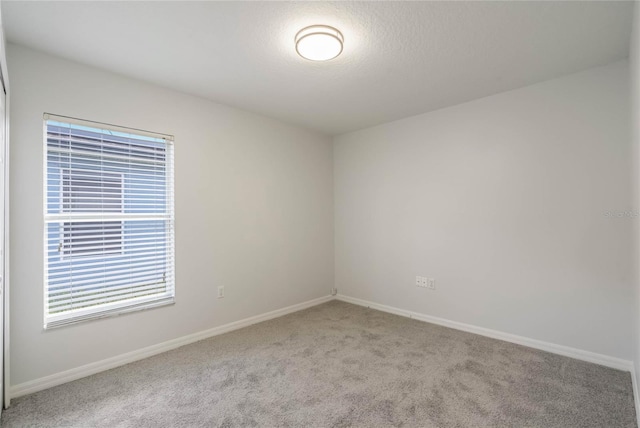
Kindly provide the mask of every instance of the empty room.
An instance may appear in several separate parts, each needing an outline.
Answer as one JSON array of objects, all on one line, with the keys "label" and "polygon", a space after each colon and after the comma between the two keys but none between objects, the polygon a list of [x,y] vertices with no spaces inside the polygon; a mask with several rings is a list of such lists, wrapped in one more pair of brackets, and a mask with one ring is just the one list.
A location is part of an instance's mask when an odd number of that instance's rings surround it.
[{"label": "empty room", "polygon": [[351,2],[261,1],[0,1],[0,332],[0,427],[452,427],[638,428],[640,352],[640,5],[632,1],[400,1]]}]

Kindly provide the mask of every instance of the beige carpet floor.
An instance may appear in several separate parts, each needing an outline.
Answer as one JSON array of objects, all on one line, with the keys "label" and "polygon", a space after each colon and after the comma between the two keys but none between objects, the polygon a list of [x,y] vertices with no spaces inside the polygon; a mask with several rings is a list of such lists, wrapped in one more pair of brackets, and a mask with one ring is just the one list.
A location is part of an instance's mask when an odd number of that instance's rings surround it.
[{"label": "beige carpet floor", "polygon": [[277,427],[563,427],[636,427],[636,422],[630,374],[520,346],[332,300],[325,304],[190,345],[109,371],[14,400],[2,419],[2,427],[221,427],[244,426]]}]

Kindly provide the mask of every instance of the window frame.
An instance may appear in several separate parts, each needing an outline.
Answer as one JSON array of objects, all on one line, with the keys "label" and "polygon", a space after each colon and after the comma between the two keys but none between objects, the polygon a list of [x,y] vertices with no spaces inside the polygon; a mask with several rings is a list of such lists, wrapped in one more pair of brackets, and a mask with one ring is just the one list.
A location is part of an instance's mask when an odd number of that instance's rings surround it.
[{"label": "window frame", "polygon": [[[43,240],[43,265],[44,269],[43,288],[43,329],[47,330],[86,321],[115,316],[127,313],[175,304],[176,289],[175,282],[175,233],[174,162],[174,137],[170,135],[66,116],[44,113],[43,118],[43,217],[44,221]],[[56,314],[48,314],[49,304],[48,228],[47,224],[56,222],[49,218],[56,215],[48,213],[48,171],[49,165],[48,150],[48,121],[55,121],[70,125],[75,125],[87,127],[102,131],[109,131],[164,140],[166,153],[165,170],[166,192],[166,207],[162,214],[140,216],[147,218],[152,218],[156,221],[164,221],[166,237],[163,249],[165,262],[170,269],[162,275],[168,288],[163,295],[141,296],[79,308]],[[123,256],[125,249],[125,220],[122,220],[122,254],[110,254],[82,257],[83,261],[92,258],[101,259]],[[124,217],[126,195],[124,173],[122,173],[122,202],[121,211]],[[85,219],[93,217],[90,213],[79,217]],[[137,221],[136,214],[131,214],[131,221]],[[121,221],[108,219],[108,215],[102,221]],[[66,255],[66,260],[75,257]],[[60,197],[62,197],[62,186],[60,186]],[[59,224],[65,223],[70,222],[67,220]],[[97,215],[95,220],[100,221]],[[65,234],[61,231],[61,236]]]}]

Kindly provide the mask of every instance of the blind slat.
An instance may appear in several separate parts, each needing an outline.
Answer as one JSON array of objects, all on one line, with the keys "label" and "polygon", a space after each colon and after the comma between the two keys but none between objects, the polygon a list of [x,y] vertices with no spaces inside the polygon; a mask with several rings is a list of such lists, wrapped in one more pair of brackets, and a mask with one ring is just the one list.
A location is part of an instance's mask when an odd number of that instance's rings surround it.
[{"label": "blind slat", "polygon": [[138,292],[138,290],[157,289],[161,289],[164,291],[170,291],[165,282],[158,279],[149,277],[149,281],[137,286],[129,284],[113,284],[107,291],[96,289],[92,290],[88,289],[82,292],[77,293],[73,292],[59,293],[50,295],[49,302],[57,301],[58,306],[63,302],[84,302],[114,295],[134,294]]},{"label": "blind slat", "polygon": [[[57,278],[53,279],[49,276],[50,282],[49,289],[62,287],[66,287],[81,290],[83,285],[90,284],[107,283],[104,273],[99,271],[94,271],[90,272],[84,271],[72,275],[69,281],[65,281],[64,284],[56,285]],[[128,266],[124,269],[118,269],[110,270],[110,274],[108,278],[108,282],[115,282],[130,277],[134,277],[141,273],[155,272],[158,276],[166,275],[167,271],[164,265],[155,264],[151,265],[141,266],[136,265],[132,266]]]},{"label": "blind slat", "polygon": [[126,290],[112,290],[102,295],[86,296],[79,298],[68,299],[58,300],[60,301],[53,300],[48,303],[52,306],[55,312],[60,312],[69,307],[76,309],[107,302],[117,301],[121,301],[125,299],[130,299],[150,294],[162,293],[163,298],[166,295],[164,287],[154,286],[146,286],[143,288],[130,288]]}]

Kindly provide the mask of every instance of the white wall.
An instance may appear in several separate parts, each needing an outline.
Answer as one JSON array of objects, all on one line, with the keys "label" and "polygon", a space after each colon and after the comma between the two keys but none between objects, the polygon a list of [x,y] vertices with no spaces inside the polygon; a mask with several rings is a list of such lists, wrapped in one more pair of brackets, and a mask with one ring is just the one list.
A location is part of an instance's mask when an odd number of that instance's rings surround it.
[{"label": "white wall", "polygon": [[[628,65],[625,61],[338,137],[334,141],[335,253],[336,285],[340,294],[425,314],[630,360],[633,311],[631,220],[606,216],[606,211],[623,212],[631,210],[631,177],[628,111]],[[432,291],[414,286],[416,274],[437,279],[437,290]]]},{"label": "white wall", "polygon": [[[11,350],[11,380],[14,385],[178,337],[329,294],[333,283],[333,223],[332,150],[331,139],[276,121],[46,55],[10,44],[8,62],[12,80],[11,227],[12,239]],[[42,115],[47,112],[175,135],[176,241],[176,305],[43,332],[43,146]],[[225,285],[226,298],[216,300],[216,286]]]}]

